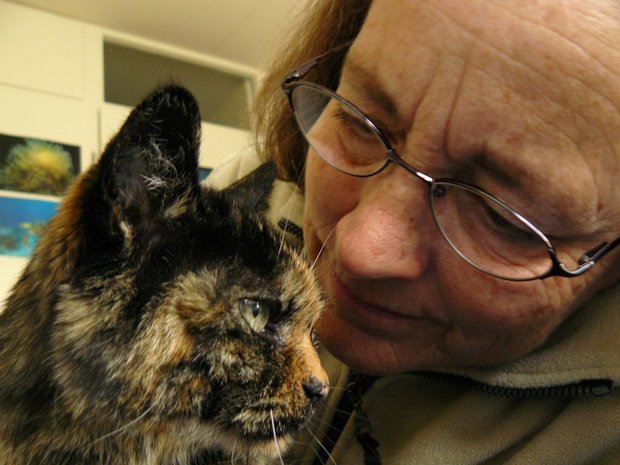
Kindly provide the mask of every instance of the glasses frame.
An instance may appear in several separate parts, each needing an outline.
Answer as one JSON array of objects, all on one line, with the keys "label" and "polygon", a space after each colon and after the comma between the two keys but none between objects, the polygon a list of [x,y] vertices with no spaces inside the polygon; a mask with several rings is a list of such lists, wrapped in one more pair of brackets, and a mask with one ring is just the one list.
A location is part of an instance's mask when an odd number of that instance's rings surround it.
[{"label": "glasses frame", "polygon": [[[342,44],[297,67],[287,74],[282,82],[282,89],[286,96],[290,107],[305,138],[303,127],[298,120],[293,99],[293,92],[297,87],[304,86],[313,88],[339,101],[349,107],[368,127],[379,139],[382,143],[386,152],[385,162],[375,170],[369,173],[361,174],[351,173],[343,170],[321,156],[328,164],[339,171],[351,176],[362,178],[374,176],[385,169],[389,164],[393,163],[403,168],[411,174],[423,181],[429,188],[429,200],[433,215],[433,219],[440,232],[451,248],[465,261],[479,270],[487,274],[503,280],[520,282],[525,281],[540,280],[554,276],[570,278],[578,277],[593,267],[597,262],[620,244],[620,236],[609,242],[603,242],[585,252],[578,261],[578,267],[572,271],[559,259],[557,251],[545,234],[536,227],[533,223],[509,206],[503,201],[476,186],[450,178],[435,178],[418,170],[403,159],[392,146],[388,138],[380,128],[361,110],[355,105],[325,86],[309,81],[303,81],[306,74],[320,63],[321,59],[328,55],[341,51],[349,47],[352,41]],[[443,184],[452,185],[468,190],[499,204],[518,219],[545,244],[551,263],[549,270],[539,275],[525,278],[512,278],[496,274],[474,263],[460,252],[446,235],[437,220],[432,197],[436,187]]]}]

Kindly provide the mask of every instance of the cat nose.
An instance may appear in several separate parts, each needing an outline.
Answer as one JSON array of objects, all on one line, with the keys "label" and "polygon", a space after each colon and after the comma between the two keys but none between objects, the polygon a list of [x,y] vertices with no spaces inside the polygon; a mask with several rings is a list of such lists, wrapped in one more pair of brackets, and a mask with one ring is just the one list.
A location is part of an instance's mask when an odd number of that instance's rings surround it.
[{"label": "cat nose", "polygon": [[309,399],[314,406],[319,402],[327,395],[328,389],[327,384],[315,377],[312,377],[303,383],[303,387],[304,391]]}]

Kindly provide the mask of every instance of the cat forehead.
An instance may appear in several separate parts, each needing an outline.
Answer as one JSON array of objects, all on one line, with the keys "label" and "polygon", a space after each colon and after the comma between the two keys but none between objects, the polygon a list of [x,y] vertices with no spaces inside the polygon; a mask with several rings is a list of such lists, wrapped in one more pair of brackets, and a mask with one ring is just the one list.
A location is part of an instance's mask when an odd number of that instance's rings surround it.
[{"label": "cat forehead", "polygon": [[228,211],[218,211],[196,212],[189,224],[181,225],[178,235],[170,235],[167,240],[175,260],[187,264],[186,270],[218,269],[218,279],[226,285],[260,286],[262,281],[271,281],[284,269],[290,265],[292,250],[284,243],[285,239],[259,216],[251,217],[239,210],[232,209]]}]

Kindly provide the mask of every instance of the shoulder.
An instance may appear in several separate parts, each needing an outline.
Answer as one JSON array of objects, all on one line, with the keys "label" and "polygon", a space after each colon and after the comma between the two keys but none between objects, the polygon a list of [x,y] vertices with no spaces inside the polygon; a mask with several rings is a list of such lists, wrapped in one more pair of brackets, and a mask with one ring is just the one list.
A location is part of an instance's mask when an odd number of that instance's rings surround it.
[{"label": "shoulder", "polygon": [[217,189],[223,189],[248,174],[259,166],[262,162],[254,150],[246,149],[229,158],[219,165],[215,167],[206,180],[204,184]]}]

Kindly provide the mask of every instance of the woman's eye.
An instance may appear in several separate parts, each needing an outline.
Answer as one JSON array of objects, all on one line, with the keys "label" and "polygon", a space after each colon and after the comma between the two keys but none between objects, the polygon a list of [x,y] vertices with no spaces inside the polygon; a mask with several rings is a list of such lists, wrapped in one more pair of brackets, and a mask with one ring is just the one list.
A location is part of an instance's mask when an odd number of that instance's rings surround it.
[{"label": "woman's eye", "polygon": [[501,231],[502,234],[511,238],[511,240],[518,241],[531,241],[537,239],[532,232],[525,228],[523,224],[519,223],[517,224],[516,218],[512,222],[498,211],[487,204],[485,207],[485,214],[489,222],[493,225],[494,229]]},{"label": "woman's eye", "polygon": [[242,316],[249,325],[251,329],[258,333],[264,331],[269,322],[275,309],[274,306],[278,303],[271,300],[267,300],[247,298],[243,298],[239,300],[238,305]]},{"label": "woman's eye", "polygon": [[358,115],[353,113],[353,110],[348,108],[341,104],[334,115],[346,129],[349,134],[353,134],[357,137],[364,138],[375,138],[376,136],[370,128]]},{"label": "woman's eye", "polygon": [[363,174],[374,171],[379,166],[385,162],[386,150],[381,139],[363,119],[350,108],[341,103],[334,111],[332,115],[336,123],[334,133],[338,135],[339,143],[334,145],[330,153],[331,162],[346,172],[359,172]]}]

